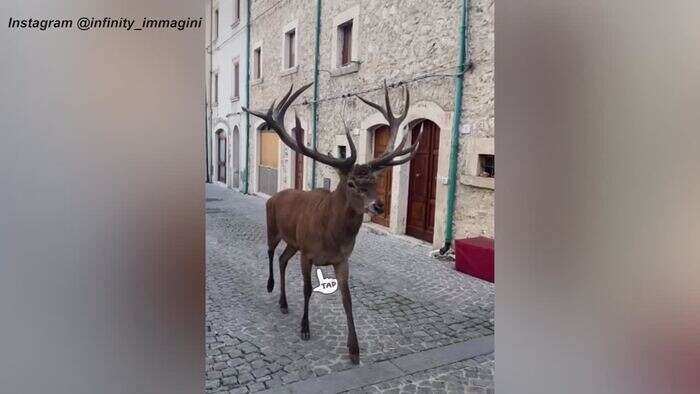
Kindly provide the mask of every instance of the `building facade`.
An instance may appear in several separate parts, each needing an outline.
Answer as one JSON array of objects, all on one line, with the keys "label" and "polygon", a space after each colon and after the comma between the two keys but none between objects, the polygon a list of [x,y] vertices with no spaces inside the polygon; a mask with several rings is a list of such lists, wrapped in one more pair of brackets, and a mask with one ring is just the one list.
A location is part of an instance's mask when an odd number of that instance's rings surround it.
[{"label": "building facade", "polygon": [[[418,154],[410,163],[388,169],[379,181],[379,188],[389,209],[384,215],[372,218],[373,226],[382,227],[395,234],[406,234],[442,247],[447,219],[448,173],[455,108],[455,81],[459,63],[461,0],[437,0],[429,3],[419,0],[361,1],[323,0],[256,0],[251,3],[250,107],[254,109],[265,109],[288,90],[291,84],[297,86],[314,81],[316,41],[319,46],[318,87],[316,141],[318,150],[342,156],[348,152],[344,135],[343,118],[351,128],[361,163],[384,151],[388,140],[384,119],[377,111],[361,103],[354,95],[358,93],[371,101],[383,103],[383,82],[389,84],[393,107],[398,111],[403,107],[402,88],[410,88],[411,108],[401,130],[415,136],[420,128],[424,131]],[[469,8],[466,41],[471,66],[465,74],[462,112],[459,122],[459,150],[455,209],[453,213],[455,238],[494,234],[494,0],[471,0]],[[334,187],[339,179],[333,169],[300,156],[288,148],[256,118],[252,118],[249,133],[249,192],[265,196],[286,188]],[[294,111],[302,120],[307,144],[312,145],[314,92],[311,86],[288,112],[287,123],[291,130]],[[319,32],[316,28],[317,4],[321,4]]]},{"label": "building facade", "polygon": [[210,179],[230,188],[244,190],[244,179],[240,176],[245,173],[245,153],[246,117],[241,108],[246,102],[246,75],[248,68],[246,49],[247,38],[246,17],[247,0],[208,0],[206,4],[206,13],[208,20],[206,32],[207,38],[206,54],[207,58],[207,122],[208,126],[207,143]]}]

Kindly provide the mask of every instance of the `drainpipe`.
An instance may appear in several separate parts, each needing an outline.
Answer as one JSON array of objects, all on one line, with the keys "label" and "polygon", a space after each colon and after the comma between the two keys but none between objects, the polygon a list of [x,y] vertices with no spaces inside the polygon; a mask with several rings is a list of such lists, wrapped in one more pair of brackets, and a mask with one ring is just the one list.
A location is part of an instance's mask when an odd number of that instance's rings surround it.
[{"label": "drainpipe", "polygon": [[[321,18],[321,8],[322,0],[316,0],[316,17],[315,40],[314,71],[314,93],[312,107],[312,144],[314,150],[317,146],[317,126],[318,108],[319,86],[319,73],[320,51],[320,40]],[[312,159],[312,184],[311,189],[316,188],[316,161]]]},{"label": "drainpipe", "polygon": [[457,175],[457,167],[459,148],[459,129],[462,111],[463,91],[464,76],[466,65],[469,62],[468,57],[468,14],[469,0],[462,0],[462,6],[460,30],[459,35],[459,62],[458,71],[455,81],[455,103],[452,127],[450,156],[448,178],[447,214],[445,228],[445,244],[439,251],[442,256],[450,249],[453,239],[453,223],[455,206]]},{"label": "drainpipe", "polygon": [[[250,108],[250,71],[251,73],[250,60],[251,34],[251,7],[250,3],[254,0],[248,0],[246,3],[246,85],[246,95],[245,104],[246,108]],[[245,110],[246,130],[245,137],[245,158],[244,181],[244,194],[249,194],[249,172],[250,130],[250,114]]]}]

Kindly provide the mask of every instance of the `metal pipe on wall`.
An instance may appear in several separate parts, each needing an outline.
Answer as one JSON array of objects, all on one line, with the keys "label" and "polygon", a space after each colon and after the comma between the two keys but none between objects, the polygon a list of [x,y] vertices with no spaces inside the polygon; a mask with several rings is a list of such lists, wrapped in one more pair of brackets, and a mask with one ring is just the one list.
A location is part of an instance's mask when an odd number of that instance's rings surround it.
[{"label": "metal pipe on wall", "polygon": [[[319,86],[319,73],[320,51],[320,40],[321,18],[321,10],[322,0],[316,0],[316,17],[315,40],[314,69],[314,91],[312,111],[312,146],[315,150],[317,146],[317,128],[318,108]],[[311,189],[316,188],[316,161],[312,159],[312,177],[311,175],[312,182]]]},{"label": "metal pipe on wall", "polygon": [[460,44],[459,49],[458,71],[455,81],[455,104],[452,127],[451,143],[448,178],[447,212],[445,228],[445,241],[444,245],[439,252],[443,255],[450,249],[453,238],[453,225],[456,194],[457,172],[457,167],[459,148],[459,129],[461,120],[463,95],[464,75],[469,54],[468,51],[468,14],[469,0],[462,0],[462,7],[459,37]]},{"label": "metal pipe on wall", "polygon": [[[250,74],[251,70],[250,63],[251,29],[251,0],[247,0],[246,3],[246,95],[245,104],[246,108],[250,108]],[[244,183],[244,194],[249,194],[249,163],[250,141],[250,114],[245,110],[245,119],[246,123],[245,127],[246,131],[245,146],[245,160]]]}]

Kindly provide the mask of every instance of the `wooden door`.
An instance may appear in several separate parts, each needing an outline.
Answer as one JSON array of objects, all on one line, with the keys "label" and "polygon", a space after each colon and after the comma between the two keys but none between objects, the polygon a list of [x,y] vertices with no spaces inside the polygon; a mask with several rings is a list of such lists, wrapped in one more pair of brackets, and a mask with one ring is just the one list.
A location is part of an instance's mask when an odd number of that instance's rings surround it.
[{"label": "wooden door", "polygon": [[413,141],[417,138],[421,125],[425,128],[416,155],[410,162],[410,172],[406,234],[429,242],[433,242],[434,227],[436,186],[439,140],[440,130],[436,124],[424,119],[412,128],[412,135]]},{"label": "wooden door", "polygon": [[268,195],[272,195],[277,192],[279,146],[279,138],[276,133],[270,130],[264,129],[260,131],[260,144],[258,170],[258,190]]},{"label": "wooden door", "polygon": [[226,138],[225,134],[223,130],[219,130],[217,133],[217,150],[218,154],[217,158],[218,172],[217,170],[218,175],[217,180],[220,182],[226,183],[226,169],[227,149]]},{"label": "wooden door", "polygon": [[294,188],[298,190],[303,190],[303,155],[295,152],[294,171]]},{"label": "wooden door", "polygon": [[[377,179],[377,193],[384,203],[385,210],[382,214],[372,216],[372,222],[388,227],[390,222],[391,191],[392,175],[392,168],[390,167],[381,172]],[[374,140],[373,157],[378,157],[387,150],[390,138],[389,126],[382,126],[374,131]]]},{"label": "wooden door", "polygon": [[233,187],[238,187],[239,185],[240,170],[239,169],[239,132],[238,127],[234,127],[232,135],[231,160],[231,176],[232,174],[231,185]]}]

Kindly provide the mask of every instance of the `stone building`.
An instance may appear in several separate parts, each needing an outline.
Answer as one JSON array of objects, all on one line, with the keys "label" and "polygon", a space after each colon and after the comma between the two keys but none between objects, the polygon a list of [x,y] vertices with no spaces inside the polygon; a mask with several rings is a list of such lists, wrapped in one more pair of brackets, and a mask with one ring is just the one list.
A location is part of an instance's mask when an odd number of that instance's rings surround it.
[{"label": "stone building", "polygon": [[[360,162],[364,162],[383,149],[387,141],[383,118],[377,111],[363,104],[352,95],[358,93],[372,101],[383,103],[383,80],[389,84],[394,109],[403,108],[402,87],[409,86],[412,105],[401,131],[414,134],[422,126],[425,130],[420,153],[412,162],[387,170],[379,186],[389,207],[388,214],[372,219],[372,225],[396,234],[405,234],[442,246],[445,235],[448,172],[455,101],[455,75],[458,71],[459,57],[461,0],[420,1],[320,0],[319,65],[319,92],[317,106],[317,146],[319,151],[342,155],[347,151],[342,119],[351,127]],[[493,237],[494,228],[494,0],[471,0],[468,16],[468,57],[472,65],[465,74],[462,113],[459,123],[459,148],[454,226],[455,238],[482,235]],[[279,99],[293,83],[296,87],[314,81],[314,58],[316,38],[316,2],[305,0],[256,0],[251,3],[251,66],[250,102],[253,109],[267,108],[274,99]],[[314,168],[310,159],[298,156],[267,131],[259,119],[251,117],[249,164],[249,191],[264,196],[285,188],[335,187],[337,176],[333,169],[319,163]],[[313,128],[312,115],[313,90],[312,86],[297,101],[286,119],[290,130],[294,111],[301,117],[307,143],[311,145]]]},{"label": "stone building", "polygon": [[245,168],[245,141],[241,139],[247,127],[246,118],[241,109],[246,101],[246,76],[248,64],[246,53],[247,32],[246,25],[246,0],[208,0],[206,4],[207,28],[206,64],[207,68],[207,109],[209,168],[211,180],[231,188],[244,190],[240,171]]}]

